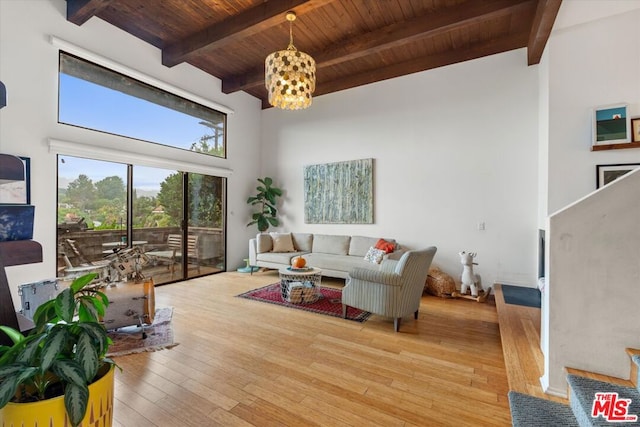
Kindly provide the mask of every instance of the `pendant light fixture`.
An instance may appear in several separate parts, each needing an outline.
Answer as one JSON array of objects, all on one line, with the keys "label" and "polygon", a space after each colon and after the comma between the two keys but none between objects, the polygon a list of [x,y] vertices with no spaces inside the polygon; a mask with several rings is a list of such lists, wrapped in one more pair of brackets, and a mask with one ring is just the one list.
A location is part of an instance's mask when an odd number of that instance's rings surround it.
[{"label": "pendant light fixture", "polygon": [[286,12],[286,18],[289,22],[290,43],[287,49],[274,52],[267,56],[265,63],[265,83],[268,94],[269,105],[282,109],[296,110],[308,108],[312,102],[312,95],[315,89],[316,66],[313,58],[309,55],[296,49],[293,43],[293,34],[292,25],[297,16],[293,11]]}]

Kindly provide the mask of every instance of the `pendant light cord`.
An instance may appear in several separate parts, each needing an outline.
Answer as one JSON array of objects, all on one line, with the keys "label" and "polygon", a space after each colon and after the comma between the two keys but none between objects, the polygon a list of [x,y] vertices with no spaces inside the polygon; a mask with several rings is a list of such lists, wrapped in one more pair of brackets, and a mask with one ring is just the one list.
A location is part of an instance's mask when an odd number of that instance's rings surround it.
[{"label": "pendant light cord", "polygon": [[292,31],[293,25],[293,20],[295,20],[295,16],[293,19],[288,19],[289,21],[289,27],[290,38],[289,47],[288,45],[287,50],[297,50],[294,45],[293,40],[293,29]]}]

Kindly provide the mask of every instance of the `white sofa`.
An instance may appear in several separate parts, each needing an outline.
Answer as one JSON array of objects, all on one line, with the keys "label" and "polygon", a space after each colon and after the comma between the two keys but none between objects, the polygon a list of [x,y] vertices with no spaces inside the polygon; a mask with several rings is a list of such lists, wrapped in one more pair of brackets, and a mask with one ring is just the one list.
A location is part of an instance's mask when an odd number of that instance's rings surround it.
[{"label": "white sofa", "polygon": [[[261,233],[249,241],[249,262],[251,266],[255,266],[273,269],[279,269],[290,266],[293,257],[302,256],[307,261],[307,265],[321,269],[323,276],[342,278],[347,278],[349,271],[356,267],[374,269],[380,269],[380,264],[365,260],[365,256],[369,251],[381,238],[375,237],[298,233]],[[396,248],[393,252],[386,254],[383,259],[391,259],[398,260],[405,251],[392,239],[383,239],[395,244]],[[291,236],[291,246],[286,244],[286,238],[287,234]]]}]

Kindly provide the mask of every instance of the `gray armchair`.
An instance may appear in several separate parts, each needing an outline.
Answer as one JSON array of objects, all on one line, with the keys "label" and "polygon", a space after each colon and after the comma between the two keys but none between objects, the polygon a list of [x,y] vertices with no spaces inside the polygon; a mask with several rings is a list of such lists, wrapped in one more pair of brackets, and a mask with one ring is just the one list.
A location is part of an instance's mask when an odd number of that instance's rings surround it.
[{"label": "gray armchair", "polygon": [[380,270],[357,268],[351,271],[342,292],[342,299],[343,317],[345,317],[349,306],[357,308],[394,319],[394,331],[398,332],[402,317],[412,314],[417,319],[422,295],[430,266],[437,249],[436,247],[431,247],[421,250],[409,250],[397,261],[390,261],[382,265]]}]

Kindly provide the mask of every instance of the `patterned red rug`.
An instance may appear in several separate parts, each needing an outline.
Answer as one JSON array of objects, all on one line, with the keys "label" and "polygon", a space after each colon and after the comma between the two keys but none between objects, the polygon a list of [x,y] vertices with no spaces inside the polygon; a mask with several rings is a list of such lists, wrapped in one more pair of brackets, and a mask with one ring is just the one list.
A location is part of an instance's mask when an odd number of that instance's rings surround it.
[{"label": "patterned red rug", "polygon": [[[265,302],[316,313],[342,318],[341,290],[333,288],[323,287],[318,288],[322,296],[318,301],[311,303],[291,303],[283,299],[281,293],[280,282],[243,293],[237,296],[240,297]],[[370,317],[371,313],[357,309],[358,308],[348,307],[347,314],[347,320],[360,322],[364,322]]]}]

